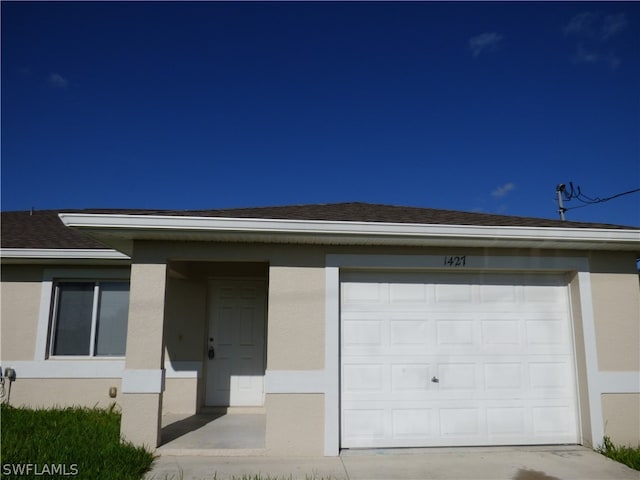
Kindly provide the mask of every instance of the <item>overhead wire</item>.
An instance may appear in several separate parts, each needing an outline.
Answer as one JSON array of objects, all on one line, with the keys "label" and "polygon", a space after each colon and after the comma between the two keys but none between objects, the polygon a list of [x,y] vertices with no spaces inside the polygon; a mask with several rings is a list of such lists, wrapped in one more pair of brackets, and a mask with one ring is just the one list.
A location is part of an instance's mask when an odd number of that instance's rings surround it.
[{"label": "overhead wire", "polygon": [[573,182],[569,182],[570,189],[564,189],[562,193],[565,200],[568,201],[575,199],[583,203],[583,205],[572,207],[565,207],[565,211],[581,208],[591,205],[604,202],[626,195],[638,192],[640,192],[640,188],[634,189],[603,198],[598,197],[592,198],[582,193],[580,186],[574,187]]}]

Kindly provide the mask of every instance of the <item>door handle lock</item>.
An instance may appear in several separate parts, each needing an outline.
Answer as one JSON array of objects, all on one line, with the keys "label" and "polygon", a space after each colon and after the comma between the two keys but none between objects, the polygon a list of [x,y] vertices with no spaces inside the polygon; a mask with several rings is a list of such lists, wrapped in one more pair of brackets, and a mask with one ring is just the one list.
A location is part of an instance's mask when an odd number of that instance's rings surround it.
[{"label": "door handle lock", "polygon": [[210,360],[215,358],[215,353],[213,345],[208,348],[208,357]]},{"label": "door handle lock", "polygon": [[433,376],[431,380],[431,382],[435,383],[439,383],[439,378],[438,378],[434,376]]}]

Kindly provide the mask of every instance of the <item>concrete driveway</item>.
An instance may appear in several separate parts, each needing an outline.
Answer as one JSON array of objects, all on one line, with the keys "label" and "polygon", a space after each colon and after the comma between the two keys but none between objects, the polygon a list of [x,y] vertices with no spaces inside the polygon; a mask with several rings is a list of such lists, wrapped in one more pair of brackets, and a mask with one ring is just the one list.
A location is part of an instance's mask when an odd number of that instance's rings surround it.
[{"label": "concrete driveway", "polygon": [[250,478],[260,474],[262,479],[343,480],[502,480],[640,480],[640,473],[586,448],[578,446],[556,446],[552,447],[519,447],[408,449],[345,451],[340,457],[288,458],[264,456],[238,457],[188,456],[161,456],[155,461],[153,469],[145,478],[159,480],[220,480]]}]

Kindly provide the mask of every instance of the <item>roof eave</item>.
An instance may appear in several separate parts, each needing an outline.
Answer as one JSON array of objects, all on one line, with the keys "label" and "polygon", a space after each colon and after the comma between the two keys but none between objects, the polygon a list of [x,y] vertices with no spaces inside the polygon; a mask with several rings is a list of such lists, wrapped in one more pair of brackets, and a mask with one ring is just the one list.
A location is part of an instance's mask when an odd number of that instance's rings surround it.
[{"label": "roof eave", "polygon": [[638,230],[616,229],[494,226],[428,224],[276,219],[175,216],[61,213],[60,218],[66,226],[83,232],[94,238],[127,254],[131,254],[131,247],[134,240],[156,240],[219,241],[353,245],[393,245],[483,247],[512,248],[516,247],[627,251],[640,252],[640,234]]},{"label": "roof eave", "polygon": [[114,249],[66,249],[44,248],[2,248],[0,251],[0,257],[3,264],[29,263],[46,264],[68,263],[77,264],[126,264],[130,263],[130,257],[123,253]]}]

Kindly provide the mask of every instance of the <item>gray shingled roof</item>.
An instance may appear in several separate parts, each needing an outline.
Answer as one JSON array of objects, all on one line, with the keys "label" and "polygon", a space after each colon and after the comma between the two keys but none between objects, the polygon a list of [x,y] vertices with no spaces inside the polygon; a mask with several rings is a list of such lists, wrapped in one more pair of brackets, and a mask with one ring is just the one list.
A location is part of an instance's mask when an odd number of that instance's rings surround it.
[{"label": "gray shingled roof", "polygon": [[608,229],[638,229],[634,227],[596,223],[574,222],[526,217],[498,215],[414,207],[397,206],[353,202],[349,203],[319,204],[229,209],[203,210],[155,210],[109,209],[61,210],[2,212],[1,217],[1,247],[6,248],[23,248],[36,249],[47,248],[60,249],[83,248],[106,248],[102,244],[86,236],[63,225],[58,216],[60,212],[94,214],[149,215],[213,217],[279,219],[404,223],[456,225],[583,228]]}]

